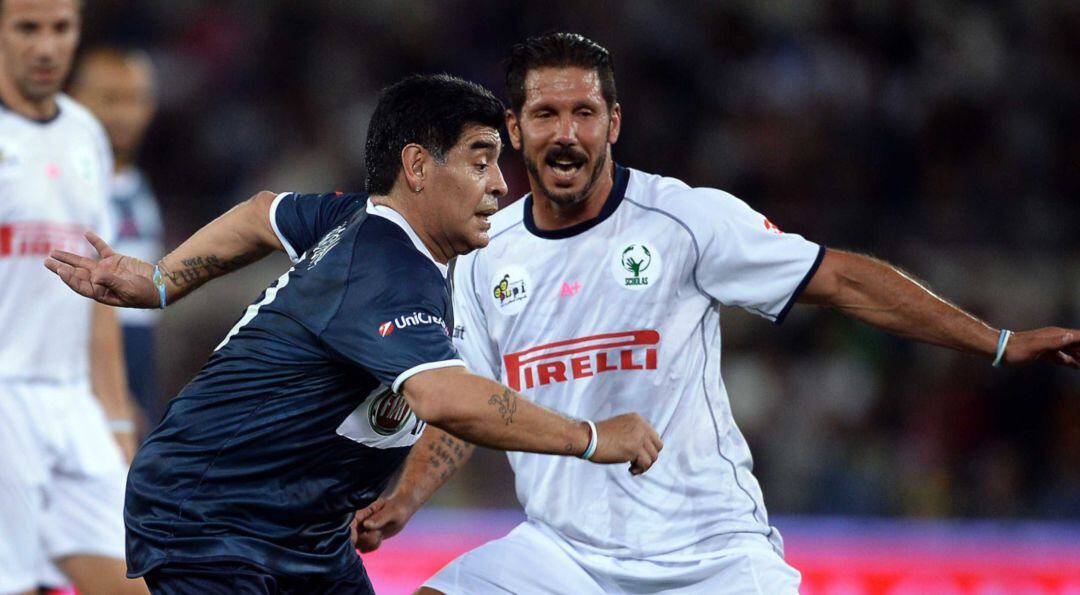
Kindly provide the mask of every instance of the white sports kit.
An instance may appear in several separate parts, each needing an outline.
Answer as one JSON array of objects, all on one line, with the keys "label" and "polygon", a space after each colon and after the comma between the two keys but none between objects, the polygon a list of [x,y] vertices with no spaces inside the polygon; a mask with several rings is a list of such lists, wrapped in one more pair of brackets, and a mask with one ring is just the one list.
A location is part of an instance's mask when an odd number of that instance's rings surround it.
[{"label": "white sports kit", "polygon": [[490,246],[459,258],[454,274],[455,342],[471,371],[500,380],[537,403],[577,418],[597,420],[628,412],[638,412],[659,431],[665,445],[655,465],[642,476],[632,476],[625,465],[597,465],[575,458],[508,452],[516,478],[516,491],[529,519],[507,536],[458,557],[426,584],[447,593],[797,593],[800,574],[784,563],[781,536],[769,523],[747,444],[735,424],[721,374],[720,305],[736,306],[780,322],[819,264],[825,249],[797,235],[786,234],[738,199],[722,191],[690,187],[677,180],[615,166],[615,185],[598,218],[564,230],[537,230],[531,216],[531,196],[516,202],[493,216]]},{"label": "white sports kit", "polygon": [[58,95],[59,114],[47,121],[30,120],[0,105],[0,331],[0,554],[0,593],[18,592],[58,577],[49,560],[77,553],[123,558],[123,497],[125,470],[121,454],[108,429],[101,407],[89,385],[89,349],[92,303],[71,291],[42,265],[51,249],[60,249],[89,256],[92,251],[82,232],[92,228],[109,241],[112,231],[107,202],[112,160],[104,130],[88,111],[64,95]]}]

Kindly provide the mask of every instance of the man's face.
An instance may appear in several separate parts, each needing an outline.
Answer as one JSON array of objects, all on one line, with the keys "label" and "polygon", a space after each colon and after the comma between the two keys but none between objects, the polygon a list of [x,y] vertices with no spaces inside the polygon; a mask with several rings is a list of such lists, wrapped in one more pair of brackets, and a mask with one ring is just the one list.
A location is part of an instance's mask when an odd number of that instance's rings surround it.
[{"label": "man's face", "polygon": [[454,147],[447,153],[445,164],[435,164],[428,186],[431,201],[425,208],[432,222],[440,228],[455,254],[463,254],[486,246],[490,240],[488,233],[490,226],[488,218],[498,210],[498,198],[506,194],[507,187],[498,164],[501,142],[498,131],[488,126],[471,125],[466,127]]},{"label": "man's face", "polygon": [[79,17],[77,0],[3,0],[0,10],[0,58],[4,64],[3,70],[26,101],[36,102],[47,100],[59,91],[69,71],[79,37]]},{"label": "man's face", "polygon": [[86,60],[77,78],[78,84],[72,91],[75,99],[87,106],[101,121],[107,132],[116,155],[126,161],[132,159],[153,116],[156,104],[153,78],[150,65],[144,60],[117,56],[95,55]]},{"label": "man's face", "polygon": [[521,151],[534,188],[557,204],[568,206],[584,202],[591,194],[604,168],[610,147],[618,138],[622,111],[617,103],[610,111],[603,96],[600,80],[595,71],[576,67],[561,68],[542,68],[529,71],[524,79],[525,99],[520,115],[507,111],[507,126],[513,146]]}]

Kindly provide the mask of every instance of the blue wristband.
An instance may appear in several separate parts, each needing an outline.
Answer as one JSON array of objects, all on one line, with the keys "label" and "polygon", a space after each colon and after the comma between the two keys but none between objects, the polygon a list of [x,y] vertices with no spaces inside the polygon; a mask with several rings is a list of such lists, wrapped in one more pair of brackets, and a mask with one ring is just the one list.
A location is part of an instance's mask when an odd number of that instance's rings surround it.
[{"label": "blue wristband", "polygon": [[164,281],[162,280],[162,276],[159,265],[155,265],[152,280],[157,289],[159,294],[160,304],[159,308],[163,310],[166,306],[166,287]]},{"label": "blue wristband", "polygon": [[1002,329],[999,335],[995,358],[992,364],[993,367],[999,367],[1003,359],[1009,340],[1013,333],[1007,329]]}]

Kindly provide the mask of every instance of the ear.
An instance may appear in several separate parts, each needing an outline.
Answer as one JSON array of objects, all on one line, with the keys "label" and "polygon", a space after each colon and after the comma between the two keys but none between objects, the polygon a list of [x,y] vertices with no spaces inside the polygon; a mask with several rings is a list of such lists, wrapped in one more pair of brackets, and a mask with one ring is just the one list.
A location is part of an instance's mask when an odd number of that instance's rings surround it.
[{"label": "ear", "polygon": [[517,116],[512,109],[507,109],[505,112],[506,127],[511,144],[515,150],[521,150],[521,135],[520,124]]},{"label": "ear", "polygon": [[621,128],[621,104],[615,103],[610,112],[609,116],[610,120],[609,122],[608,143],[614,145],[618,139]]},{"label": "ear", "polygon": [[425,170],[429,154],[423,147],[415,143],[409,143],[402,149],[401,158],[402,172],[409,192],[416,192],[418,188],[422,189],[425,181]]}]

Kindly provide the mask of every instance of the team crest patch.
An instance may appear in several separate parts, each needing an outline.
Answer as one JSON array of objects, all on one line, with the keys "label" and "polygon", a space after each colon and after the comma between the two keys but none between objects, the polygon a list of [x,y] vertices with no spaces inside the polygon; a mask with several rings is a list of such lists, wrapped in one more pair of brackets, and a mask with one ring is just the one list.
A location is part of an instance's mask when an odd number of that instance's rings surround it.
[{"label": "team crest patch", "polygon": [[515,266],[503,269],[496,273],[491,282],[491,298],[497,310],[502,313],[509,315],[517,314],[523,310],[530,298],[532,287],[531,279],[524,269]]},{"label": "team crest patch", "polygon": [[614,253],[611,260],[611,271],[617,283],[624,288],[637,291],[644,290],[657,282],[662,270],[662,262],[660,254],[653,245],[642,242],[623,244]]}]

